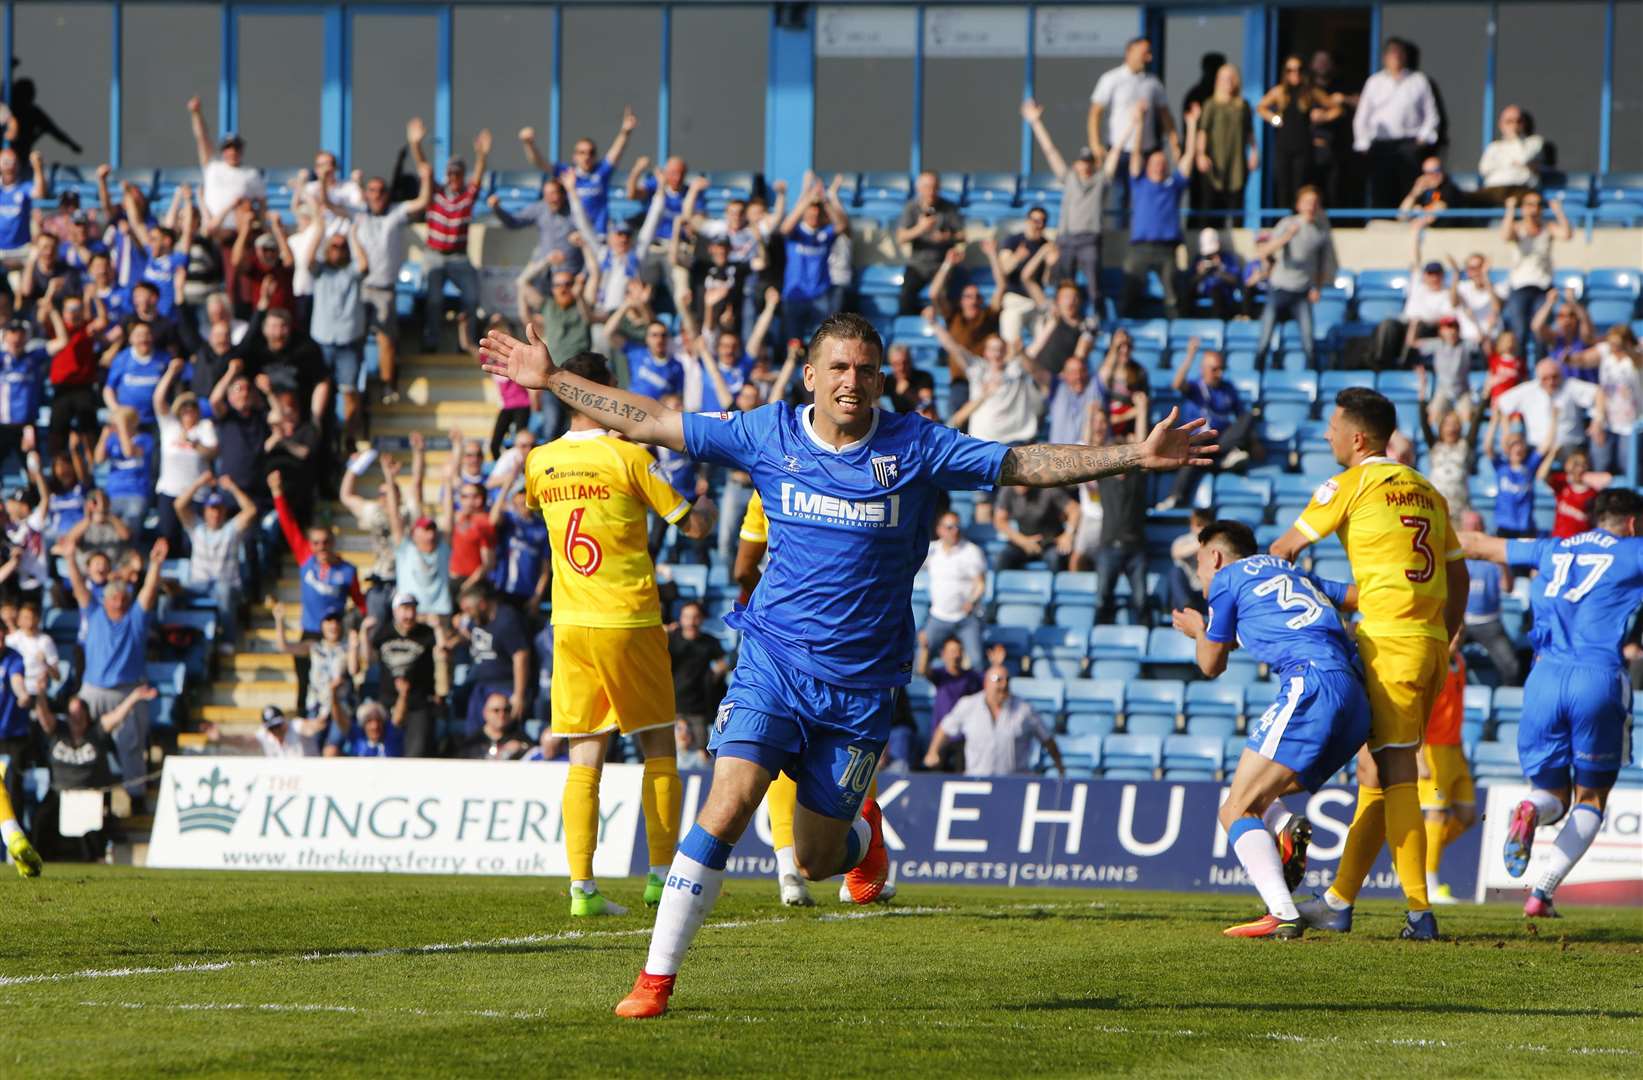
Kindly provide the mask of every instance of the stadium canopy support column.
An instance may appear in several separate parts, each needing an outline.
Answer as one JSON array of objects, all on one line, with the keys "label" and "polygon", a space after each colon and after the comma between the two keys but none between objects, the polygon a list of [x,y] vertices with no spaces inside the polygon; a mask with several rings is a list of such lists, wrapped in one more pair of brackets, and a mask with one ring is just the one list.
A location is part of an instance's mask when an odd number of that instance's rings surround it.
[{"label": "stadium canopy support column", "polygon": [[[1243,11],[1243,47],[1242,70],[1249,73],[1260,73],[1261,78],[1245,77],[1243,91],[1252,111],[1267,87],[1276,79],[1270,42],[1276,39],[1277,10],[1253,5]],[[1263,123],[1256,123],[1261,167],[1251,174],[1245,188],[1244,227],[1255,233],[1262,225],[1260,211],[1264,203],[1266,167],[1271,140],[1268,136],[1269,126]],[[1227,220],[1224,227],[1231,229],[1235,222]]]},{"label": "stadium canopy support column", "polygon": [[765,113],[765,173],[767,180],[786,179],[795,192],[805,171],[813,167],[815,114],[815,58],[814,7],[802,4],[779,4],[772,6]]},{"label": "stadium canopy support column", "polygon": [[123,4],[117,0],[111,6],[111,42],[109,92],[109,164],[118,170],[122,164],[121,120],[122,108],[121,98],[123,37]]},{"label": "stadium canopy support column", "polygon": [[323,83],[321,98],[321,145],[336,155],[341,175],[347,175],[351,167],[352,147],[350,86],[351,52],[349,20],[340,5],[324,10]]}]

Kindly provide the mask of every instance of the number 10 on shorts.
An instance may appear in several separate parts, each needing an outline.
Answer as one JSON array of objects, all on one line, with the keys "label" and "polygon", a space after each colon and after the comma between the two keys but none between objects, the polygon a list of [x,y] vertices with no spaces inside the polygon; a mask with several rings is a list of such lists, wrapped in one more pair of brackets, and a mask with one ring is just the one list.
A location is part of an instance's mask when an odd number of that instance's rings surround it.
[{"label": "number 10 on shorts", "polygon": [[859,794],[866,791],[874,775],[876,763],[876,754],[854,746],[845,747],[850,759],[838,781],[838,787]]}]

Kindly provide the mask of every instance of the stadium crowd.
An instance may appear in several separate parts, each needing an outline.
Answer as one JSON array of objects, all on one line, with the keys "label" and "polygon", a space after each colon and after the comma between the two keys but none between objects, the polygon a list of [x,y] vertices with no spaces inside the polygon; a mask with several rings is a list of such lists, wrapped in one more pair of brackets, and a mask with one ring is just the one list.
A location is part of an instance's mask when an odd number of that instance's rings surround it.
[{"label": "stadium crowd", "polygon": [[[606,151],[584,137],[563,165],[544,158],[529,128],[517,133],[541,183],[512,194],[491,181],[489,130],[436,175],[415,118],[393,175],[342,175],[328,150],[277,191],[238,134],[209,132],[197,98],[186,105],[198,152],[199,181],[150,188],[95,170],[96,202],[57,184],[36,132],[11,129],[0,155],[0,469],[6,469],[0,753],[18,806],[27,762],[50,767],[52,792],[122,785],[139,811],[147,791],[151,725],[186,717],[186,701],[153,674],[186,656],[196,685],[248,647],[249,623],[267,603],[277,648],[298,658],[291,702],[265,709],[257,741],[268,755],[558,757],[565,748],[544,726],[552,661],[547,528],[522,491],[524,456],[566,429],[561,403],[503,380],[492,437],[372,438],[372,408],[401,402],[402,349],[477,351],[481,330],[533,322],[557,358],[592,350],[610,355],[622,385],[689,411],[746,410],[805,393],[793,378],[808,334],[831,311],[862,309],[887,331],[887,406],[1001,442],[1136,442],[1174,405],[1222,432],[1219,464],[1164,479],[1119,475],[1072,490],[1012,488],[992,501],[956,496],[937,520],[915,607],[922,626],[915,687],[901,698],[890,767],[1002,772],[1068,765],[1056,740],[1064,679],[1151,688],[1187,671],[1191,654],[1168,646],[1170,609],[1200,606],[1196,530],[1222,513],[1275,537],[1332,471],[1316,409],[1341,387],[1373,380],[1401,409],[1394,455],[1427,471],[1460,525],[1508,536],[1581,532],[1593,498],[1626,466],[1643,390],[1643,357],[1630,318],[1558,284],[1555,248],[1573,235],[1527,110],[1508,104],[1468,192],[1446,174],[1431,83],[1396,40],[1356,93],[1338,84],[1327,53],[1283,63],[1281,80],[1250,107],[1235,65],[1212,65],[1176,114],[1142,38],[1093,86],[1086,146],[1057,146],[1033,100],[1021,110],[1054,177],[1003,215],[980,216],[935,172],[909,179],[897,209],[845,174],[721,190],[677,157],[622,166],[642,117],[626,109]],[[687,498],[713,491],[723,514],[717,536],[688,541],[657,520],[651,534],[673,658],[681,765],[704,766],[705,730],[733,666],[734,643],[718,620],[737,600],[732,568],[752,481],[663,451],[657,466]],[[1410,271],[1345,294],[1328,214],[1362,164],[1369,206],[1396,208],[1411,232]],[[1467,626],[1473,681],[1515,687],[1527,669],[1521,589],[1494,564],[1474,562]],[[538,235],[511,311],[483,311],[468,235],[475,221]],[[1257,125],[1268,125],[1275,203],[1291,210],[1240,256],[1224,228],[1257,167]],[[1422,240],[1450,208],[1487,206],[1501,213],[1464,263],[1422,258]],[[1162,700],[1111,704],[1106,730],[1161,734],[1184,726],[1178,682]],[[899,272],[857,265],[855,215],[883,223],[906,260]],[[264,600],[289,564],[301,581],[297,610]],[[404,328],[406,267],[425,285],[420,325]],[[344,535],[368,537],[372,560],[362,573],[345,556]],[[1345,562],[1324,553],[1314,569],[1344,578]],[[1126,236],[1119,266],[1103,253],[1114,232]],[[1232,736],[1231,712],[1201,730]],[[1627,650],[1643,675],[1643,637]],[[414,220],[426,235],[408,263]],[[1504,276],[1483,249],[1505,249]]]}]

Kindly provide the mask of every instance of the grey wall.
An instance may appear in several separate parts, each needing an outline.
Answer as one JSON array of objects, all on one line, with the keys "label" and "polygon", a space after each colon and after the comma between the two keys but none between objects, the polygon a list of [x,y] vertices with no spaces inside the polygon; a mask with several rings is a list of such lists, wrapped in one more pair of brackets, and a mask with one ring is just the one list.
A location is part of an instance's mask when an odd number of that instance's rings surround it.
[{"label": "grey wall", "polygon": [[911,58],[871,59],[847,57],[817,58],[815,63],[817,94],[814,145],[817,172],[829,176],[838,169],[905,170],[909,167],[913,111],[913,62]]},{"label": "grey wall", "polygon": [[[1451,171],[1476,172],[1483,147],[1483,93],[1486,68],[1488,5],[1481,3],[1448,3],[1411,6],[1388,5],[1383,8],[1382,37],[1400,37],[1421,47],[1421,69],[1427,73],[1439,95],[1446,117],[1448,146],[1444,157]],[[1517,17],[1517,7],[1503,21],[1503,25]],[[1500,73],[1505,74],[1505,58],[1502,54]],[[1505,103],[1497,95],[1497,105]]]},{"label": "grey wall", "polygon": [[[1605,26],[1605,4],[1591,0],[1564,0],[1556,4],[1503,5],[1498,48],[1496,106],[1517,102],[1533,115],[1537,132],[1556,145],[1558,166],[1567,170],[1589,170],[1597,168],[1602,64],[1601,47]],[[1634,64],[1637,38],[1628,43],[1622,38],[1616,48],[1617,69]]]},{"label": "grey wall", "polygon": [[[188,4],[127,5],[122,14],[122,159],[127,166],[172,167],[197,161],[197,156],[185,107],[188,97],[200,96],[204,114],[215,132],[221,55],[218,11],[214,8]],[[178,42],[189,42],[189,48],[178,48]]]},{"label": "grey wall", "polygon": [[491,162],[496,169],[513,170],[529,167],[516,136],[524,126],[535,127],[538,147],[550,158],[555,150],[549,143],[549,111],[552,76],[553,22],[551,9],[544,7],[479,7],[459,5],[454,10],[453,43],[453,121],[457,137],[471,145],[472,135],[487,124],[495,135]]},{"label": "grey wall", "polygon": [[320,147],[321,91],[323,79],[323,18],[319,15],[286,15],[242,14],[238,20],[239,83],[238,88],[239,129],[247,141],[246,159],[249,164],[265,167],[311,166],[316,149]]},{"label": "grey wall", "polygon": [[713,7],[677,6],[673,9],[671,32],[670,150],[685,156],[692,170],[761,169],[764,161],[765,89],[768,74],[769,10],[761,7]]},{"label": "grey wall", "polygon": [[[36,83],[38,103],[64,131],[84,148],[78,155],[49,137],[36,145],[49,163],[70,162],[93,164],[107,160],[109,141],[109,85],[107,75],[112,66],[111,6],[107,4],[21,3],[14,5],[15,54],[22,61],[13,71],[13,79],[31,78]],[[176,120],[187,133],[187,113],[182,109],[184,99],[177,103]],[[192,163],[196,156],[190,151],[185,161]]]},{"label": "grey wall", "polygon": [[1021,121],[1019,107],[1025,71],[1023,58],[926,58],[922,149],[924,167],[950,171],[1016,171],[1019,164]]},{"label": "grey wall", "polygon": [[[1039,59],[1035,66],[1035,96],[1045,107],[1044,121],[1064,158],[1070,161],[1087,141],[1087,117],[1091,93],[1101,74],[1122,62],[1122,55],[1083,58],[1060,57]],[[1035,144],[1032,171],[1046,171],[1048,166]]]},{"label": "grey wall", "polygon": [[1643,2],[1628,0],[1616,6],[1617,62],[1615,66],[1611,146],[1611,168],[1615,171],[1643,171],[1643,65],[1636,63],[1635,54],[1638,43],[1643,41]]},{"label": "grey wall", "polygon": [[[388,175],[405,140],[405,121],[414,115],[422,117],[432,131],[438,58],[438,23],[434,15],[372,15],[367,7],[353,9],[351,34],[352,84],[350,119],[352,142],[350,165],[372,174]],[[466,157],[471,169],[473,162],[472,140],[475,131],[458,128],[453,133],[454,147],[430,147],[430,155],[437,163],[442,154]]]},{"label": "grey wall", "polygon": [[579,137],[592,137],[603,155],[617,130],[624,105],[631,104],[641,119],[616,180],[625,180],[626,168],[640,155],[655,157],[658,145],[656,107],[660,81],[661,22],[659,9],[634,7],[564,8],[562,26],[565,39],[560,53],[564,67],[561,82],[563,99],[560,160],[569,161],[571,148]]},{"label": "grey wall", "polygon": [[1236,14],[1167,13],[1165,19],[1163,79],[1171,110],[1179,130],[1185,130],[1180,108],[1185,94],[1199,81],[1201,58],[1205,53],[1218,52],[1239,68],[1244,78],[1246,93],[1252,90],[1259,96],[1264,73],[1243,71],[1243,18]]}]

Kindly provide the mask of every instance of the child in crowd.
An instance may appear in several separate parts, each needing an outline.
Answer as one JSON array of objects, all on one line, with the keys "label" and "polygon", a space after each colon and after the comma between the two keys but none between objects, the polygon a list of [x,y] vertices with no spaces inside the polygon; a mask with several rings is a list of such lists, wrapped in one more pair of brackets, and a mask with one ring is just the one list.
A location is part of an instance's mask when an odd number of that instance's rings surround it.
[{"label": "child in crowd", "polygon": [[1574,449],[1565,457],[1563,471],[1550,472],[1552,459],[1549,455],[1540,465],[1541,472],[1556,498],[1556,511],[1552,533],[1555,538],[1567,538],[1588,530],[1593,525],[1590,508],[1598,493],[1611,483],[1613,478],[1610,473],[1590,471],[1590,455],[1583,449]]},{"label": "child in crowd", "polygon": [[1503,424],[1498,408],[1492,416],[1485,449],[1491,449],[1497,489],[1495,509],[1495,535],[1511,539],[1532,539],[1538,535],[1533,513],[1535,485],[1541,464],[1547,455],[1541,450],[1531,450],[1520,427]]}]

